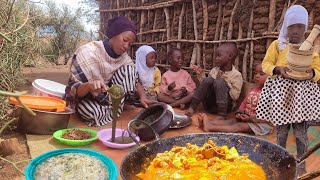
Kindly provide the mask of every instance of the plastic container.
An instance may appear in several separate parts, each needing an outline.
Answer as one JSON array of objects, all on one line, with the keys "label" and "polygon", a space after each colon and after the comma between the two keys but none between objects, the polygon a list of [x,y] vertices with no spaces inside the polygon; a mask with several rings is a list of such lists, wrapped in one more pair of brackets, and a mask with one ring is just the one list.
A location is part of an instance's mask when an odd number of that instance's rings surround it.
[{"label": "plastic container", "polygon": [[33,95],[42,96],[57,97],[55,98],[63,99],[65,95],[65,90],[66,86],[62,84],[52,81],[44,79],[36,79],[32,84],[33,88],[32,93]]},{"label": "plastic container", "polygon": [[118,170],[113,160],[106,156],[98,152],[93,151],[85,149],[75,148],[64,148],[66,149],[62,149],[50,151],[40,155],[33,159],[28,165],[25,170],[25,176],[26,180],[33,180],[34,178],[34,174],[37,167],[37,166],[47,159],[55,156],[67,153],[80,153],[92,156],[100,160],[106,167],[108,171],[108,179],[111,180],[116,180],[118,175]]},{"label": "plastic container", "polygon": [[[67,145],[74,146],[80,146],[87,145],[91,143],[97,139],[98,139],[97,132],[93,130],[84,128],[70,128],[68,129],[64,129],[56,131],[53,135],[53,137],[62,143]],[[88,139],[80,140],[73,140],[62,138],[62,135],[68,130],[73,130],[71,129],[76,129],[88,132],[89,133],[92,135],[92,138]]]},{"label": "plastic container", "polygon": [[[134,142],[126,144],[120,144],[111,142],[110,140],[112,136],[112,128],[107,128],[109,129],[103,129],[99,131],[98,132],[97,134],[100,141],[106,146],[111,148],[120,149],[124,149],[129,148],[137,144]],[[130,137],[128,132],[123,133],[125,130],[117,128],[116,129],[115,136],[118,137],[124,135],[122,136]],[[135,135],[136,140],[139,142],[140,140],[139,136],[137,136]]]},{"label": "plastic container", "polygon": [[[61,112],[65,111],[66,106],[66,102],[63,100],[53,97],[34,96],[30,96],[26,95],[28,96],[21,96],[19,99],[28,107],[32,109],[40,110],[44,111],[57,112]],[[15,97],[10,97],[9,100],[10,103],[21,106],[20,105],[20,104]]]}]

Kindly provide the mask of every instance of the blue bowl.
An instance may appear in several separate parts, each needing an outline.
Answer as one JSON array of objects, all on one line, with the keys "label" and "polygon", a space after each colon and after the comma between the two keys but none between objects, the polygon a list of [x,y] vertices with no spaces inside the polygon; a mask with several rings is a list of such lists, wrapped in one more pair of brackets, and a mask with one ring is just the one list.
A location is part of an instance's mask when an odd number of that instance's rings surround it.
[{"label": "blue bowl", "polygon": [[103,162],[103,163],[106,167],[108,171],[108,180],[116,180],[118,176],[118,170],[113,160],[106,156],[100,153],[93,151],[85,149],[77,148],[64,148],[66,149],[62,149],[50,151],[40,155],[33,159],[28,165],[25,170],[25,176],[26,180],[33,180],[34,178],[34,174],[37,167],[37,166],[47,159],[51,157],[67,153],[80,153],[92,156],[98,159]]}]

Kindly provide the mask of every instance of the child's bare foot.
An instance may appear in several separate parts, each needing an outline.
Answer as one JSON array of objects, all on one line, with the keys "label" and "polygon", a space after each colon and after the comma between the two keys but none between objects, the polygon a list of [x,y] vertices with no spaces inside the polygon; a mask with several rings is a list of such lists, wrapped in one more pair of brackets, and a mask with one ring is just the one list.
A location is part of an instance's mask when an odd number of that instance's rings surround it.
[{"label": "child's bare foot", "polygon": [[208,118],[206,114],[204,113],[202,113],[198,115],[198,119],[199,129],[200,127],[203,131],[208,132],[209,132],[208,125]]},{"label": "child's bare foot", "polygon": [[199,114],[197,118],[198,118],[198,128],[203,129],[203,119],[202,114],[203,113]]},{"label": "child's bare foot", "polygon": [[186,113],[185,114],[190,117],[194,114],[194,109],[190,106]]}]

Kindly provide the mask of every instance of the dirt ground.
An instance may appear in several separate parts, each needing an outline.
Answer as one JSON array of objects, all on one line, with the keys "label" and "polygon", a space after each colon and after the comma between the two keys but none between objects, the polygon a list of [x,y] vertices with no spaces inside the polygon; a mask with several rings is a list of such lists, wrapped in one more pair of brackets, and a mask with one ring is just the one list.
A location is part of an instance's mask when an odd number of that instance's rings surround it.
[{"label": "dirt ground", "polygon": [[[57,66],[48,64],[48,66],[36,67],[27,67],[23,68],[23,73],[26,79],[26,84],[20,86],[16,89],[20,91],[27,90],[31,93],[32,87],[32,82],[36,79],[46,79],[55,81],[66,85],[68,79],[69,65],[61,65]],[[26,142],[26,138],[25,134],[19,133],[17,129],[12,129],[12,131],[6,131],[1,138],[6,139],[13,138],[17,138],[20,144],[23,149],[22,153],[10,155],[5,157],[7,160],[14,162],[22,162],[17,164],[17,168],[19,168],[23,173],[25,169],[30,160],[30,156],[28,147]],[[7,162],[0,160],[0,179],[2,180],[25,179],[23,174],[20,173],[14,166]]]}]

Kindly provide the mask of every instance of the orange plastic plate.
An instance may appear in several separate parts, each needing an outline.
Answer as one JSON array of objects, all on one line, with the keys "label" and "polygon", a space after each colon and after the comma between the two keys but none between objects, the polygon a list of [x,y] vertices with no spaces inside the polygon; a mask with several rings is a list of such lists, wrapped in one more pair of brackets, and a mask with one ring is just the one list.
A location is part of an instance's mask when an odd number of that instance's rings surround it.
[{"label": "orange plastic plate", "polygon": [[[38,96],[30,96],[26,95],[28,96],[21,96],[20,99],[26,106],[32,109],[34,109],[46,111],[53,111],[60,112],[65,111],[66,103],[65,101],[57,98],[52,97]],[[9,102],[16,105],[20,105],[20,103],[14,97],[10,97],[9,100]]]}]

